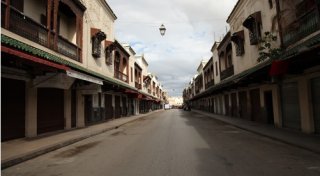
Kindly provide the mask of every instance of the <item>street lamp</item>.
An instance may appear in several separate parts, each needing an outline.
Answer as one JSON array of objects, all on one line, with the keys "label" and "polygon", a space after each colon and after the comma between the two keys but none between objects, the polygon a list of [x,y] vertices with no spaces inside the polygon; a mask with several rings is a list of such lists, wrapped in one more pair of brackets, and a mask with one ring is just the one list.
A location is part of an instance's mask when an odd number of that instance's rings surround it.
[{"label": "street lamp", "polygon": [[163,37],[165,35],[166,29],[164,25],[162,24],[159,29],[160,31],[160,33]]}]

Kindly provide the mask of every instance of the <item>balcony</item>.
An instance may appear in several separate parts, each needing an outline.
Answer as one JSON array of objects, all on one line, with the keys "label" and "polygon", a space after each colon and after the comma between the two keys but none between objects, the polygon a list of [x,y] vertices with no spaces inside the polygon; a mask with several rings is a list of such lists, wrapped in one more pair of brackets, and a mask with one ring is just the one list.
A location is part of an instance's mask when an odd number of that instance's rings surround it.
[{"label": "balcony", "polygon": [[[310,0],[306,0],[297,6],[298,7],[297,12],[297,19],[287,26],[284,27],[283,36],[283,43],[284,47],[287,47],[299,41],[305,37],[319,30],[320,29],[319,10],[315,3],[310,6]],[[308,4],[309,5],[304,5],[304,4]]]},{"label": "balcony", "polygon": [[206,82],[205,89],[207,89],[212,86],[214,85],[214,80],[209,81],[207,84]]},{"label": "balcony", "polygon": [[116,70],[114,72],[114,76],[115,78],[127,83],[128,83],[128,76],[120,71]]},{"label": "balcony", "polygon": [[[7,5],[3,2],[1,2],[1,11],[2,9],[1,16],[2,14],[1,21],[1,26],[6,29],[30,40],[55,51],[67,57],[76,61],[81,61],[80,57],[81,55],[81,49],[77,46],[61,36],[56,34],[54,31],[50,30],[45,26],[35,21],[31,18],[25,15],[21,12],[15,9],[16,8],[9,7],[10,9],[9,13],[9,17],[6,16],[6,11]],[[57,38],[54,37],[57,36]]]},{"label": "balcony", "polygon": [[223,80],[233,75],[234,75],[234,69],[233,65],[229,67],[225,70],[221,71],[220,75],[220,79]]},{"label": "balcony", "polygon": [[138,89],[142,89],[142,87],[140,83],[136,82],[135,83],[135,87]]}]

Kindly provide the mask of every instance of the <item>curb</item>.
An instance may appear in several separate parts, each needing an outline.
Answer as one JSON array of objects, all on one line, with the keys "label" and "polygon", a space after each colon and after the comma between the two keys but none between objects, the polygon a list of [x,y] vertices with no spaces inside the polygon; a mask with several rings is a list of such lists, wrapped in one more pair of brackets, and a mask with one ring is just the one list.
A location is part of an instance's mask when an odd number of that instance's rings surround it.
[{"label": "curb", "polygon": [[121,123],[121,124],[106,128],[102,130],[94,132],[93,133],[74,138],[66,141],[41,148],[40,149],[36,151],[32,151],[28,153],[24,154],[21,155],[23,156],[18,156],[11,158],[13,159],[8,159],[4,161],[1,162],[1,170],[5,169],[23,162],[34,158],[44,154],[61,148],[75,143],[83,140],[111,130],[116,129],[120,127],[129,123],[131,123],[138,120],[143,117],[150,115],[156,112],[160,112],[160,110],[156,110],[146,114],[142,114],[141,116],[134,119],[128,120],[127,122]]},{"label": "curb", "polygon": [[287,144],[294,146],[298,148],[303,149],[308,151],[313,152],[317,154],[320,154],[320,148],[318,149],[312,148],[314,147],[310,147],[303,145],[301,145],[297,143],[292,142],[288,140],[282,139],[284,138],[279,138],[275,136],[266,134],[266,133],[261,132],[251,129],[244,127],[240,125],[234,124],[230,122],[219,119],[211,116],[205,113],[203,113],[200,111],[192,111],[199,114],[201,114],[210,118],[212,118],[221,122],[225,123],[243,130],[248,131],[255,134],[271,139]]}]

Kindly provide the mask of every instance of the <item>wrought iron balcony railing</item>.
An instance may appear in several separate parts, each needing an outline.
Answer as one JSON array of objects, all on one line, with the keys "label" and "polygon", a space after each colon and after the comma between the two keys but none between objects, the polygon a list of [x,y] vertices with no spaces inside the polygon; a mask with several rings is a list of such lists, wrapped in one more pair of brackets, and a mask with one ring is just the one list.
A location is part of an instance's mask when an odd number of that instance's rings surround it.
[{"label": "wrought iron balcony railing", "polygon": [[214,79],[210,81],[205,85],[205,88],[207,89],[212,86],[214,85]]},{"label": "wrought iron balcony railing", "polygon": [[[1,16],[1,24],[2,28],[5,28],[10,31],[28,39],[39,44],[55,51],[68,57],[73,60],[80,61],[81,49],[76,45],[59,35],[58,35],[53,31],[48,29],[47,26],[41,24],[37,22],[23,13],[12,7],[8,7],[10,8],[8,15],[10,17],[7,17],[6,9],[8,8],[4,2],[1,2],[1,11],[2,9]],[[55,40],[55,35],[57,37]]]},{"label": "wrought iron balcony railing", "polygon": [[[304,10],[304,14],[300,12],[300,14],[296,20],[287,26],[284,27],[283,36],[283,43],[284,47],[287,47],[297,42],[307,36],[319,30],[320,29],[319,8],[315,5],[310,7],[312,8],[306,9]],[[302,10],[297,10],[300,11]]]},{"label": "wrought iron balcony railing", "polygon": [[119,70],[115,70],[114,72],[114,76],[115,78],[128,83],[128,76],[120,71]]},{"label": "wrought iron balcony railing", "polygon": [[223,80],[233,75],[234,75],[234,69],[233,65],[231,66],[226,69],[222,71],[221,71],[220,75],[220,79]]}]

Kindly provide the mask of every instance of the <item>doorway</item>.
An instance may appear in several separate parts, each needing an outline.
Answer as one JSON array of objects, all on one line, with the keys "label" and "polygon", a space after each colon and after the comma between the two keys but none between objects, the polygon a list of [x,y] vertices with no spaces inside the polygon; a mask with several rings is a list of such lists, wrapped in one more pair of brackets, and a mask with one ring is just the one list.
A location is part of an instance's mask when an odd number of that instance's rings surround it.
[{"label": "doorway", "polygon": [[267,121],[268,124],[274,124],[274,117],[273,106],[273,102],[272,91],[265,91],[264,93],[265,109],[266,109]]}]

